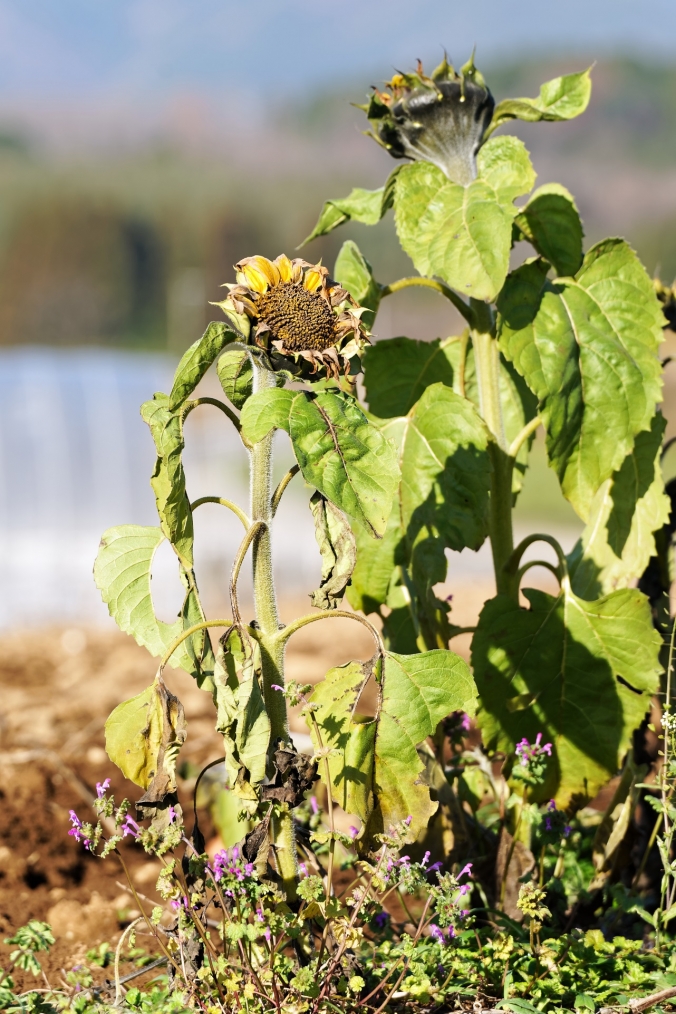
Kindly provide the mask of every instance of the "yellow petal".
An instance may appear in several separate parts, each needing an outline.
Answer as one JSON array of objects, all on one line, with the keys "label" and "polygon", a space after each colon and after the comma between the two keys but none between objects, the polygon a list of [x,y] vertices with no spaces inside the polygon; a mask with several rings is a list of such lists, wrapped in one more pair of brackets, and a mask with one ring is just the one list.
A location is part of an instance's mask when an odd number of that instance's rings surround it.
[{"label": "yellow petal", "polygon": [[280,273],[276,265],[267,258],[260,255],[257,255],[251,259],[255,263],[255,267],[265,276],[268,281],[270,286],[275,286],[279,284],[281,279]]},{"label": "yellow petal", "polygon": [[292,280],[293,272],[293,266],[291,261],[285,254],[281,254],[275,259],[274,263],[278,269],[282,282],[287,283]]},{"label": "yellow petal", "polygon": [[261,255],[257,255],[240,261],[238,266],[245,279],[245,283],[256,292],[265,292],[270,287],[280,283],[280,275],[276,266],[266,258]]},{"label": "yellow petal", "polygon": [[303,282],[303,287],[307,290],[313,292],[317,290],[321,284],[322,280],[322,276],[319,271],[313,268],[306,273]]}]

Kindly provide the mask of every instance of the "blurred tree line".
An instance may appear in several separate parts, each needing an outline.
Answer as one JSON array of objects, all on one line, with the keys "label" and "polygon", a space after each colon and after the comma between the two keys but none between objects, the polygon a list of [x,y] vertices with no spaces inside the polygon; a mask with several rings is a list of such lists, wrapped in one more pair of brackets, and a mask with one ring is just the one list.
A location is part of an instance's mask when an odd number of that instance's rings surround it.
[{"label": "blurred tree line", "polygon": [[[363,186],[380,186],[392,166],[388,156],[358,134],[366,125],[347,101],[360,101],[361,84],[347,92],[323,94],[290,112],[288,106],[270,111],[271,128],[251,141],[247,160],[230,159],[226,153],[188,152],[166,143],[127,154],[56,159],[31,145],[20,132],[0,131],[0,344],[98,344],[182,350],[214,315],[206,301],[223,298],[219,285],[233,278],[232,264],[241,257],[256,252],[275,257],[282,249],[290,254],[312,226],[324,199],[345,194],[354,182],[356,158]],[[519,128],[545,183],[549,165],[579,194],[582,179],[582,210],[589,225],[588,243],[608,229],[603,214],[618,221],[651,270],[658,269],[667,282],[676,274],[676,68],[616,59],[602,64],[594,71],[595,90],[590,110],[582,119],[557,130]],[[306,256],[332,264],[339,245],[350,235],[357,239],[385,277],[412,271],[392,240],[392,220],[384,228],[343,230],[312,245]],[[540,83],[561,70],[579,69],[585,61],[564,58],[484,70],[495,96],[536,94]],[[630,197],[623,190],[623,180],[633,183]]]}]

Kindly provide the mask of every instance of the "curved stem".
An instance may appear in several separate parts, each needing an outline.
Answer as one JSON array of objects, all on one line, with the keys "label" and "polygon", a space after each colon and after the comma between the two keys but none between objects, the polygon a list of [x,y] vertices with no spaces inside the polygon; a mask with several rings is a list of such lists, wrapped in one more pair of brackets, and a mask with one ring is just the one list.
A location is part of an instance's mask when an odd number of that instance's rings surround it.
[{"label": "curved stem", "polygon": [[139,923],[144,921],[143,916],[139,916],[130,923],[125,929],[121,935],[115,951],[114,968],[115,995],[114,1004],[118,1005],[122,999],[123,995],[119,969],[121,953],[123,944],[128,935]]},{"label": "curved stem", "polygon": [[514,550],[504,566],[505,572],[511,575],[515,575],[518,570],[520,561],[526,549],[535,542],[544,542],[553,547],[558,557],[561,570],[560,581],[562,575],[567,574],[567,563],[565,555],[561,546],[555,538],[545,534],[535,533],[524,538]]},{"label": "curved stem", "polygon": [[526,572],[533,567],[542,567],[548,570],[561,582],[561,573],[560,568],[555,566],[548,561],[540,560],[532,560],[520,567],[516,575],[516,584],[517,588],[520,587],[521,581]]},{"label": "curved stem", "polygon": [[525,441],[536,431],[542,421],[541,416],[537,415],[528,422],[516,436],[510,445],[508,451],[509,457],[516,458]]},{"label": "curved stem", "polygon": [[169,660],[176,650],[187,638],[200,631],[212,627],[222,627],[227,628],[233,625],[232,620],[228,619],[215,619],[202,621],[187,628],[174,640],[162,657],[159,668],[160,673],[168,663]]},{"label": "curved stem", "polygon": [[476,626],[468,626],[459,628],[452,633],[450,640],[457,636],[468,633],[475,633],[477,628]]},{"label": "curved stem", "polygon": [[204,504],[209,503],[213,503],[223,505],[232,511],[239,519],[242,523],[245,529],[249,529],[251,522],[245,512],[235,503],[227,499],[214,496],[206,496],[202,497],[190,504],[191,511]]},{"label": "curved stem", "polygon": [[303,627],[309,624],[323,619],[336,618],[345,618],[354,620],[360,623],[368,629],[376,642],[378,653],[382,656],[385,650],[383,642],[379,632],[366,618],[346,610],[322,610],[296,619],[278,632],[276,639],[279,643],[284,643],[295,633]]},{"label": "curved stem", "polygon": [[474,324],[474,315],[472,310],[464,300],[448,286],[436,280],[420,276],[414,276],[401,279],[383,287],[380,291],[381,298],[398,292],[406,288],[419,286],[430,288],[438,292],[451,302],[470,325]]},{"label": "curved stem", "polygon": [[230,582],[230,596],[234,622],[238,624],[241,622],[237,593],[237,583],[242,564],[249,548],[254,539],[267,525],[262,521],[255,521],[251,525],[241,543],[236,555],[233,565]]},{"label": "curved stem", "polygon": [[300,471],[300,467],[296,464],[288,471],[279,483],[272,496],[271,505],[272,517],[275,515],[283,494],[286,488],[296,474]]},{"label": "curved stem", "polygon": [[217,399],[209,397],[201,397],[187,402],[184,408],[183,415],[183,420],[197,407],[203,405],[211,405],[218,408],[228,417],[235,427],[239,434],[241,430],[240,421],[233,411],[224,403]]}]

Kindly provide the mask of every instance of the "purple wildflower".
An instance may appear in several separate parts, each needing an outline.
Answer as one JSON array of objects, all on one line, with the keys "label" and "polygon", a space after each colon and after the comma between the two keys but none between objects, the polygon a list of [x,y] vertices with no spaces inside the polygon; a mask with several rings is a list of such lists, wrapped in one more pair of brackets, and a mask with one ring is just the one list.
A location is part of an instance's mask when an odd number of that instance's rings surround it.
[{"label": "purple wildflower", "polygon": [[310,803],[313,814],[316,815],[319,813],[319,808],[317,800],[314,795],[310,797]]},{"label": "purple wildflower", "polygon": [[275,684],[271,684],[271,689],[281,692],[284,692],[284,688],[282,686]]},{"label": "purple wildflower", "polygon": [[349,828],[349,832],[350,836],[353,840],[357,837],[359,833],[359,829],[358,828],[354,826],[350,826]]},{"label": "purple wildflower", "polygon": [[472,876],[472,872],[471,874],[473,864],[469,861],[463,868],[458,875],[458,879],[464,875]]},{"label": "purple wildflower", "polygon": [[442,929],[436,924],[431,924],[429,928],[430,936],[434,938],[437,942],[441,943],[445,943],[444,933]]},{"label": "purple wildflower", "polygon": [[383,910],[382,910],[374,916],[372,920],[372,924],[376,930],[382,930],[386,927],[389,922],[390,918],[389,914]]},{"label": "purple wildflower", "polygon": [[110,778],[106,778],[102,783],[97,783],[96,786],[97,798],[100,799],[105,795],[110,786]]},{"label": "purple wildflower", "polygon": [[127,814],[124,822],[121,827],[122,834],[124,838],[128,835],[132,836],[134,839],[138,839],[140,835],[141,829],[136,821],[134,821],[131,815]]},{"label": "purple wildflower", "polygon": [[301,874],[301,875],[306,877],[308,876],[308,872],[306,864],[300,861],[299,866],[299,870]]}]

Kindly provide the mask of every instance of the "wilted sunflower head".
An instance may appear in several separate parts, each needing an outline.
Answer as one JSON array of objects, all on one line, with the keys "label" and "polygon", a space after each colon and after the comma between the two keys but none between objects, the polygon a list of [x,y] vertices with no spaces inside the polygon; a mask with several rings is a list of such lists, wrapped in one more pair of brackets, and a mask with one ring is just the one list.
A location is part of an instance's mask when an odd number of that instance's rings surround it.
[{"label": "wilted sunflower head", "polygon": [[395,75],[386,85],[386,93],[375,89],[369,105],[363,107],[373,128],[371,135],[396,158],[428,161],[439,167],[450,180],[466,187],[477,176],[476,157],[493,114],[494,100],[472,58],[458,74],[445,58],[428,78],[419,60],[416,73]]},{"label": "wilted sunflower head", "polygon": [[238,313],[244,313],[252,320],[254,340],[260,348],[274,349],[282,355],[305,359],[312,365],[312,373],[322,366],[330,377],[338,378],[341,371],[348,374],[350,366],[350,358],[359,352],[369,335],[360,319],[363,312],[345,289],[331,279],[326,268],[298,258],[292,260],[283,254],[272,261],[260,255],[245,258],[235,265],[237,284],[230,286],[230,300]]}]

